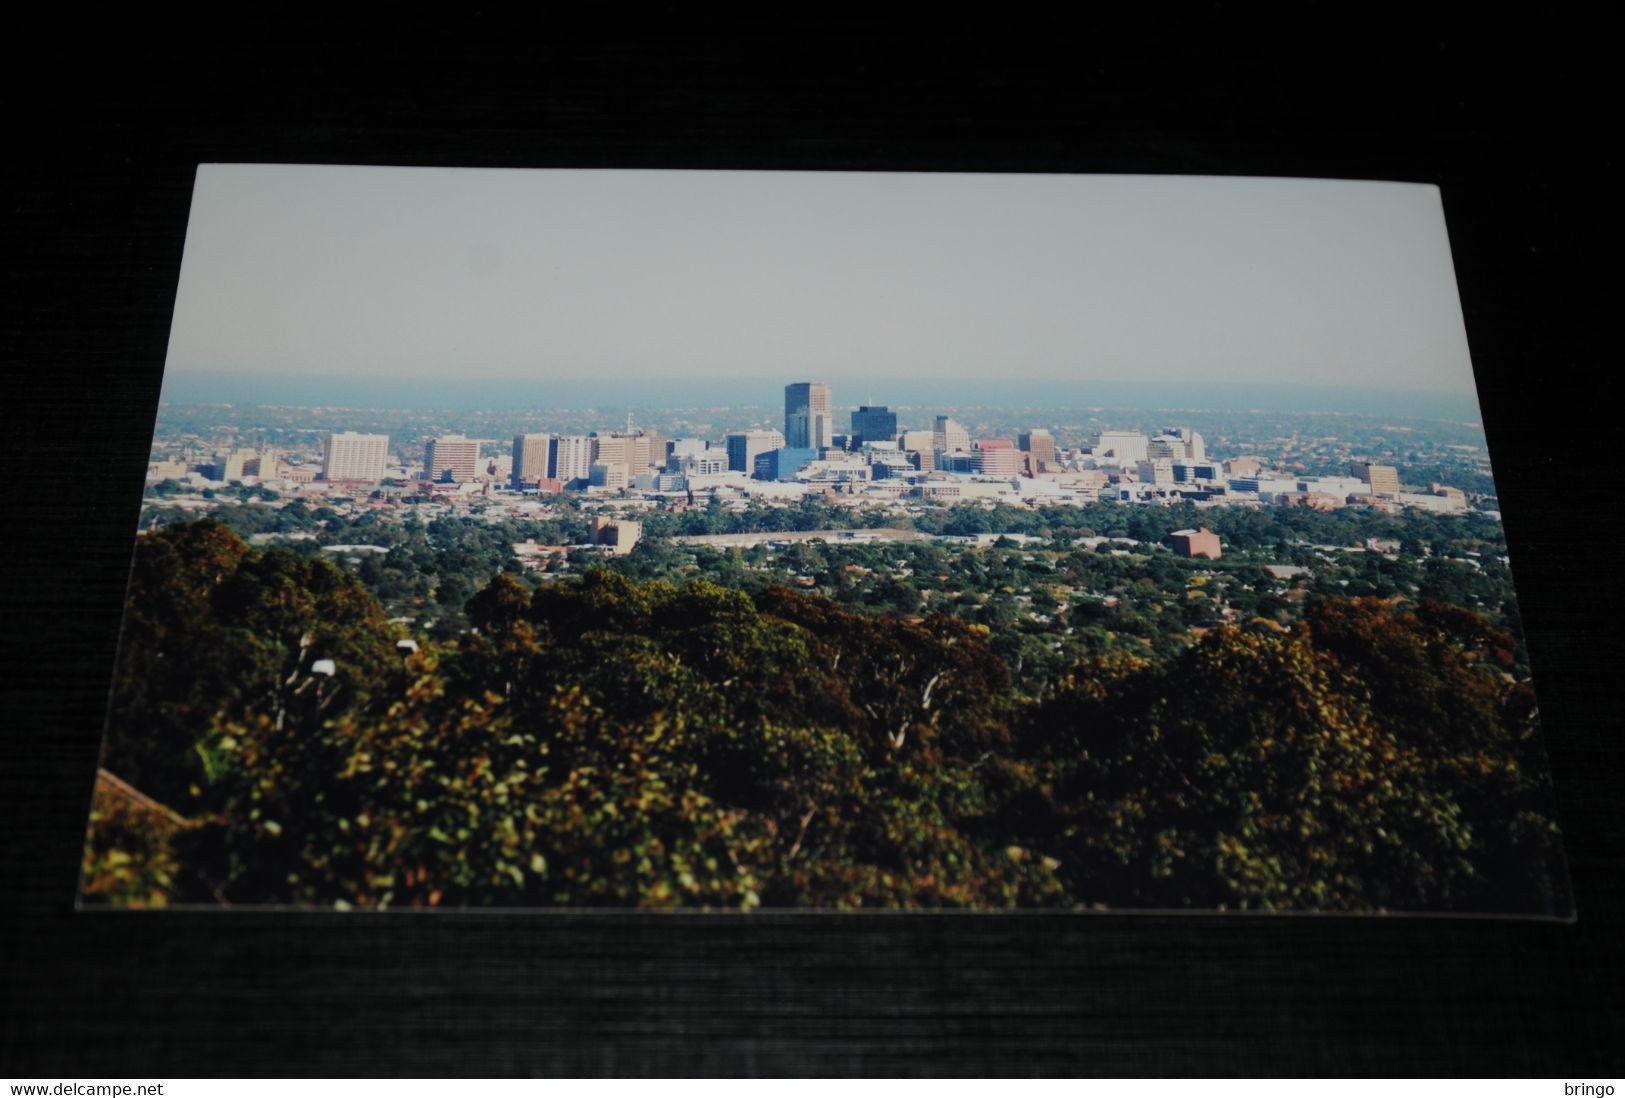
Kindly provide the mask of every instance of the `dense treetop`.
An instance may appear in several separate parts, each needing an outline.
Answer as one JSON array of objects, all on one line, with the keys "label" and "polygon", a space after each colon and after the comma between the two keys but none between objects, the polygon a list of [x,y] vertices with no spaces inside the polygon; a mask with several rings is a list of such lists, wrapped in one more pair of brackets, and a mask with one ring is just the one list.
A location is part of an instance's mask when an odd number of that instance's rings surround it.
[{"label": "dense treetop", "polygon": [[401,652],[405,632],[353,573],[292,551],[252,549],[220,523],[179,523],[140,538],[104,765],[186,819],[179,828],[134,828],[127,810],[100,799],[86,880],[89,899],[116,903],[203,902],[377,906],[538,905],[894,908],[1032,906],[1559,912],[1566,904],[1531,694],[1513,675],[1515,641],[1481,615],[1450,605],[1312,596],[1296,622],[1261,617],[1217,625],[1179,647],[1086,645],[1065,664],[1014,674],[1008,627],[926,607],[873,609],[767,582],[747,590],[704,579],[644,581],[603,568],[539,585],[497,570],[466,598],[468,631]]}]

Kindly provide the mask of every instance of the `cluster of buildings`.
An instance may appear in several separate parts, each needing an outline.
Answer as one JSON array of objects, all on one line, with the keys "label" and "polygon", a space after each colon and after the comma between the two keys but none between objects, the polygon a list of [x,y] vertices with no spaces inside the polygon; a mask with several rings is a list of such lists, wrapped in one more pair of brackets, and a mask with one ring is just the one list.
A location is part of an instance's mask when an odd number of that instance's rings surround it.
[{"label": "cluster of buildings", "polygon": [[[350,488],[389,485],[381,491],[453,494],[637,493],[648,498],[704,495],[736,500],[801,498],[811,494],[853,497],[856,502],[932,504],[980,501],[1028,506],[1103,501],[1137,504],[1298,505],[1327,509],[1358,503],[1395,510],[1410,506],[1443,512],[1466,510],[1468,501],[1458,489],[1433,484],[1426,492],[1405,491],[1393,466],[1357,460],[1340,476],[1309,476],[1263,467],[1259,459],[1243,456],[1219,460],[1209,456],[1202,434],[1185,427],[1170,427],[1156,434],[1104,429],[1064,449],[1049,430],[1035,427],[1008,437],[975,437],[951,416],[938,414],[928,426],[907,426],[886,406],[860,405],[838,424],[830,385],[801,381],[785,387],[783,429],[759,428],[728,433],[723,439],[663,438],[655,431],[634,428],[629,415],[624,430],[583,434],[526,433],[513,436],[511,454],[483,453],[487,441],[451,434],[427,440],[421,465],[393,462],[388,435],[341,432],[327,436],[320,464],[290,464],[271,451],[240,450],[216,456],[206,473],[218,482],[253,478],[296,485],[316,481]],[[155,462],[148,475],[157,478],[191,472]]]},{"label": "cluster of buildings", "polygon": [[[838,425],[830,385],[803,381],[785,388],[783,429],[759,428],[730,433],[720,440],[693,438],[662,439],[657,433],[641,430],[585,435],[526,434],[514,437],[507,488],[521,492],[629,490],[655,494],[717,493],[742,497],[787,498],[813,491],[887,498],[951,499],[1021,495],[1016,480],[1063,471],[1053,435],[1041,428],[1009,438],[976,439],[949,415],[937,416],[931,428],[901,429],[897,413],[884,406],[863,405],[850,412],[845,431]],[[1087,477],[1071,487],[1093,488]],[[426,463],[435,474],[439,463]]]}]

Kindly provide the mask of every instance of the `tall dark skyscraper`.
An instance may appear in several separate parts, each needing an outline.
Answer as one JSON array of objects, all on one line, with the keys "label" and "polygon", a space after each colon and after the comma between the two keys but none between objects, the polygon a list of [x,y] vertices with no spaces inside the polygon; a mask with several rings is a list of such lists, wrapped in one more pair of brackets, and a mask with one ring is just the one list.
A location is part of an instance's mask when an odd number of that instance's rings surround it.
[{"label": "tall dark skyscraper", "polygon": [[851,444],[854,448],[866,442],[894,442],[898,435],[896,413],[889,411],[886,406],[860,406],[851,416],[851,434],[853,438]]},{"label": "tall dark skyscraper", "polygon": [[819,449],[832,446],[834,433],[831,389],[827,384],[814,382],[788,384],[785,389],[785,438],[787,447]]}]

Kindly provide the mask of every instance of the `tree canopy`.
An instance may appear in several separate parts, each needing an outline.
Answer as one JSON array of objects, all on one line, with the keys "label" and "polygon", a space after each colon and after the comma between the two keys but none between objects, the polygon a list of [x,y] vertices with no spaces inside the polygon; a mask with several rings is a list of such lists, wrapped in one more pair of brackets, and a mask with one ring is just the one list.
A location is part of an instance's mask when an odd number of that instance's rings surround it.
[{"label": "tree canopy", "polygon": [[[536,586],[501,572],[465,601],[470,631],[403,655],[376,599],[343,569],[281,550],[254,551],[219,524],[178,524],[140,538],[105,759],[108,769],[187,818],[129,856],[164,857],[162,879],[101,873],[89,899],[378,906],[524,905],[899,908],[1038,906],[1362,910],[1554,911],[1563,881],[1530,694],[1506,674],[1512,640],[1469,610],[1430,602],[1407,614],[1380,600],[1317,599],[1291,628],[1269,621],[1213,629],[1185,649],[1099,650],[1057,670],[998,620],[865,610],[772,584],[749,592],[701,580],[642,582],[606,568]],[[1006,657],[1036,661],[1043,689],[1012,676]],[[95,854],[104,864],[120,833],[112,810]]]}]

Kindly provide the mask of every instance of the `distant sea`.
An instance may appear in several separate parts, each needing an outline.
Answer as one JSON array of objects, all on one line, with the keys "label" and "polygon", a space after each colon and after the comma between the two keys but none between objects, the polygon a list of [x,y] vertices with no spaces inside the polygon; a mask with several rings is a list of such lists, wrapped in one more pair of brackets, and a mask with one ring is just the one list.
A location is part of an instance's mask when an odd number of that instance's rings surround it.
[{"label": "distant sea", "polygon": [[[572,409],[620,410],[737,407],[782,407],[783,384],[802,379],[787,376],[782,382],[766,383],[759,379],[689,379],[584,380],[443,378],[384,381],[340,377],[206,374],[189,372],[167,375],[161,399],[182,404],[242,404],[457,411]],[[1128,380],[1066,381],[1001,378],[986,380],[916,378],[830,381],[837,408],[865,403],[902,408],[951,408],[958,407],[1158,409],[1221,412],[1313,412],[1478,422],[1480,415],[1476,396],[1469,394],[1277,384],[1177,384]]]}]

